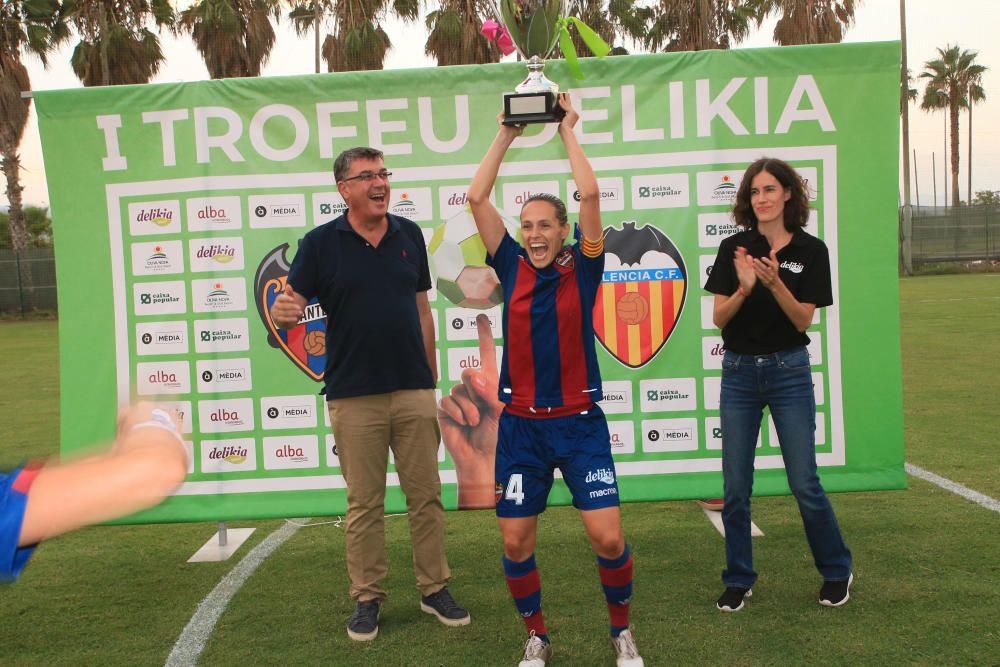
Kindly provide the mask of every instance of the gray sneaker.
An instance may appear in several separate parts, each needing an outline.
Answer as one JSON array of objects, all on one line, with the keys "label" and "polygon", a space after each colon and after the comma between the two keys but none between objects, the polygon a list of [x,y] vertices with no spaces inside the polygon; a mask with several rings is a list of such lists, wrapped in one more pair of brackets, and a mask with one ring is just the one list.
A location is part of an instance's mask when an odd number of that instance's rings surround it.
[{"label": "gray sneaker", "polygon": [[547,661],[551,658],[553,650],[551,644],[544,641],[535,635],[534,631],[531,632],[524,648],[523,659],[519,662],[518,667],[545,667]]},{"label": "gray sneaker", "polygon": [[347,634],[353,641],[371,641],[378,635],[379,627],[380,603],[376,600],[358,602],[355,610],[347,623]]},{"label": "gray sneaker", "polygon": [[441,623],[450,626],[461,626],[468,625],[471,620],[469,612],[458,604],[445,587],[427,596],[422,597],[420,607],[422,611],[436,616]]}]

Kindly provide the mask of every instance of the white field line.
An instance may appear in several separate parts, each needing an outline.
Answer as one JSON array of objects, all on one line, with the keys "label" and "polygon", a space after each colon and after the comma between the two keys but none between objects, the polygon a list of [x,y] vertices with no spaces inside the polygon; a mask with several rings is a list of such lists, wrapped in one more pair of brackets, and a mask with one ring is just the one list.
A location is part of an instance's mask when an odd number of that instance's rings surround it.
[{"label": "white field line", "polygon": [[995,512],[1000,513],[1000,501],[950,480],[940,476],[909,463],[905,463],[906,473],[929,482]]},{"label": "white field line", "polygon": [[301,527],[303,519],[293,519],[272,533],[246,555],[215,587],[199,604],[196,611],[180,635],[165,663],[165,667],[192,667],[197,665],[198,660],[219,619],[232,598],[263,561]]}]

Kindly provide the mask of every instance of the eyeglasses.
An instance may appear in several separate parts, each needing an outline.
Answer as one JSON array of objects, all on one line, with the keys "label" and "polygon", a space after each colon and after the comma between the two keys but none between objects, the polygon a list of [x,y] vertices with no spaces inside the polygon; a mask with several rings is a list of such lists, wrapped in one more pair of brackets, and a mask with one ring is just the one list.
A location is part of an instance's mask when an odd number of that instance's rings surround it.
[{"label": "eyeglasses", "polygon": [[364,171],[354,176],[342,179],[341,182],[346,182],[355,180],[359,180],[366,183],[370,182],[376,178],[387,181],[392,176],[392,172],[383,169],[378,172]]}]

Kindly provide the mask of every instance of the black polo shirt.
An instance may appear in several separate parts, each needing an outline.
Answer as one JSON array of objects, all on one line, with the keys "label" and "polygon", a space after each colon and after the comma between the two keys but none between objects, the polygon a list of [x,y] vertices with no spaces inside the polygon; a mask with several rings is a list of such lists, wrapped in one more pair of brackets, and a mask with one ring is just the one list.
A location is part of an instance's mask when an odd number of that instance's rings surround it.
[{"label": "black polo shirt", "polygon": [[[809,337],[796,329],[775,299],[770,290],[758,281],[741,307],[722,330],[724,348],[740,354],[766,354],[809,344]],[[819,239],[800,229],[795,231],[790,242],[776,254],[780,264],[779,276],[797,301],[823,307],[833,304],[829,255],[826,245]],[[755,230],[746,230],[723,239],[705,287],[707,291],[727,297],[737,291],[738,281],[733,259],[736,248],[741,245],[755,258],[767,257],[771,249],[767,239]]]},{"label": "black polo shirt", "polygon": [[389,214],[387,232],[376,248],[372,246],[349,225],[345,214],[308,232],[302,240],[289,272],[288,281],[296,292],[308,299],[316,297],[327,314],[325,392],[327,400],[392,392],[396,390],[434,388],[434,383],[426,355],[416,302],[416,294],[431,287],[426,247],[420,228],[410,220]]}]

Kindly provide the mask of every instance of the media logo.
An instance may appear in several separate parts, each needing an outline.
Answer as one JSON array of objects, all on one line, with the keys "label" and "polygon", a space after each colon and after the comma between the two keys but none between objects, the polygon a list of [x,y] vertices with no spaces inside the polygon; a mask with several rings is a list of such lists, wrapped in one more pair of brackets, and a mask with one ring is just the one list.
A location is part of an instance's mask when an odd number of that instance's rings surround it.
[{"label": "media logo", "polygon": [[304,194],[286,194],[282,195],[252,196],[248,197],[248,207],[250,211],[250,228],[268,228],[301,227],[306,225],[305,204]]},{"label": "media logo", "polygon": [[226,197],[202,197],[188,199],[186,203],[187,221],[187,229],[193,232],[237,230],[242,228],[242,206],[240,196],[228,196]]},{"label": "media logo", "polygon": [[398,195],[394,192],[388,210],[392,213],[416,221],[428,221],[433,219],[432,210],[432,198],[430,188],[412,188],[401,190]]},{"label": "media logo", "polygon": [[673,411],[692,411],[697,409],[696,386],[696,378],[678,378],[668,379],[640,380],[641,409],[643,413]]},{"label": "media logo", "polygon": [[194,320],[194,340],[196,352],[203,353],[241,351],[247,351],[250,345],[248,327],[248,322],[246,318],[233,318],[229,319]]},{"label": "media logo", "polygon": [[249,431],[254,429],[253,401],[249,398],[217,400],[198,401],[199,430],[204,433]]},{"label": "media logo", "polygon": [[136,325],[136,353],[140,356],[168,354],[184,354],[188,352],[187,327],[185,322],[172,321],[174,322],[159,322],[141,323]]},{"label": "media logo", "polygon": [[176,233],[181,231],[180,212],[179,202],[175,200],[142,202],[128,204],[129,230],[132,236],[157,235]]},{"label": "media logo", "polygon": [[247,310],[245,278],[240,277],[228,278],[202,279],[191,281],[191,287],[193,307],[193,312],[212,312],[243,311]]},{"label": "media logo", "polygon": [[637,210],[690,207],[690,187],[688,173],[674,173],[672,174],[662,174],[633,176],[631,180],[631,197],[632,209]]},{"label": "media logo", "polygon": [[214,238],[193,239],[189,240],[189,255],[192,272],[242,271],[244,267],[244,259],[243,240],[239,237],[218,237]]},{"label": "media logo", "polygon": [[630,414],[633,410],[632,384],[631,381],[626,380],[622,381],[603,381],[603,398],[600,402],[601,409],[607,414]]},{"label": "media logo", "polygon": [[261,408],[261,423],[263,428],[267,430],[301,428],[315,428],[317,424],[316,399],[311,395],[263,397],[260,400]]},{"label": "media logo", "polygon": [[175,361],[173,362],[145,362],[136,364],[136,391],[139,395],[150,396],[165,394],[183,394],[190,393],[190,364],[186,361]]},{"label": "media logo", "polygon": [[449,308],[445,309],[446,331],[446,339],[461,341],[471,340],[478,341],[478,328],[476,322],[477,314],[485,314],[489,319],[492,332],[494,339],[502,336],[500,307],[496,306],[487,310],[480,310],[464,308]]},{"label": "media logo", "polygon": [[509,212],[515,216],[519,216],[523,206],[532,196],[543,193],[560,196],[560,187],[558,181],[540,181],[528,183],[507,183],[502,186],[502,196],[503,210]]},{"label": "media logo", "polygon": [[644,452],[670,452],[693,451],[698,449],[698,437],[697,420],[693,418],[686,418],[682,419],[642,420],[641,425],[644,436],[642,447]]},{"label": "media logo", "polygon": [[312,207],[313,225],[318,226],[331,221],[342,214],[347,210],[347,206],[341,195],[336,192],[320,192],[312,194]]},{"label": "media logo", "polygon": [[[601,211],[613,211],[624,210],[624,179],[620,177],[598,179]],[[568,212],[574,213],[579,212],[580,200],[580,195],[573,179],[566,182],[566,190],[569,195],[566,201]]]},{"label": "media logo", "polygon": [[737,171],[725,171],[699,172],[696,178],[698,194],[698,206],[732,206],[735,201],[737,191],[743,170]]},{"label": "media logo", "polygon": [[200,442],[201,454],[201,471],[207,473],[220,473],[257,470],[255,440],[251,438],[239,438],[241,439],[217,440],[204,440]]},{"label": "media logo", "polygon": [[185,285],[182,281],[138,283],[133,284],[133,306],[136,316],[176,314],[181,314],[187,312]]},{"label": "media logo", "polygon": [[624,222],[621,229],[607,228],[604,237],[606,257],[603,281],[599,289],[594,310],[594,325],[598,338],[605,349],[623,364],[632,368],[639,368],[652,360],[670,338],[681,315],[686,295],[687,269],[680,251],[666,235],[650,223],[636,229],[636,221]]},{"label": "media logo", "polygon": [[157,242],[149,242],[133,243],[131,247],[132,275],[139,276],[158,275],[182,273],[184,269],[182,250],[182,245],[180,241],[161,241]]},{"label": "media logo", "polygon": [[288,469],[317,468],[319,464],[319,452],[318,437],[314,435],[302,435],[300,436],[266,437],[262,439],[263,460],[265,469]]},{"label": "media logo", "polygon": [[326,315],[316,298],[310,300],[299,323],[291,330],[280,329],[271,318],[270,309],[278,295],[283,292],[290,267],[284,255],[290,246],[286,243],[271,250],[258,265],[254,281],[254,298],[259,316],[267,333],[267,342],[273,348],[281,350],[285,356],[309,377],[317,382],[322,380],[326,364]]},{"label": "media logo", "polygon": [[197,360],[196,365],[197,384],[199,393],[221,393],[239,391],[247,391],[252,390],[251,367],[249,358],[239,358],[235,359],[219,359]]}]

